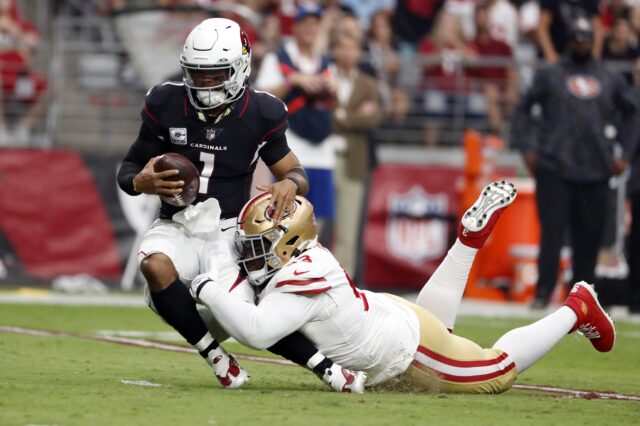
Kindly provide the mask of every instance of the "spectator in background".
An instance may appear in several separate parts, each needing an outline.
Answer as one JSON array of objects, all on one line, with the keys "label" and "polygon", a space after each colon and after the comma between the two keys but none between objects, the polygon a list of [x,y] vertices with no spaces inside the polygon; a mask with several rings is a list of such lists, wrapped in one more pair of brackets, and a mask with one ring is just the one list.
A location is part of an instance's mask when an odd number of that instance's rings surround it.
[{"label": "spectator in background", "polygon": [[375,79],[359,71],[358,66],[361,54],[361,38],[351,32],[338,31],[332,51],[334,63],[333,67],[337,90],[337,104],[333,112],[334,128],[336,135],[336,158],[335,175],[337,198],[337,214],[336,219],[334,253],[341,265],[351,277],[356,277],[361,225],[365,196],[365,190],[371,167],[369,133],[378,124],[382,111],[378,90],[378,84]]},{"label": "spectator in background", "polygon": [[516,102],[518,93],[517,80],[517,73],[512,63],[512,48],[503,41],[494,38],[491,32],[489,13],[489,2],[486,4],[478,4],[475,10],[475,31],[476,35],[473,46],[481,61],[484,58],[494,61],[505,61],[491,66],[478,66],[471,69],[472,76],[478,79],[484,96],[491,133],[500,134],[503,127],[505,111],[508,115]]},{"label": "spectator in background", "polygon": [[279,47],[282,41],[281,38],[281,22],[277,15],[269,13],[264,16],[261,27],[259,37],[252,45],[252,82],[257,78],[257,73],[260,68],[265,55],[269,52],[274,51]]},{"label": "spectator in background", "polygon": [[479,0],[446,0],[443,10],[443,13],[453,14],[457,19],[464,37],[469,40],[473,39],[474,35],[474,13],[475,7]]},{"label": "spectator in background", "polygon": [[482,101],[470,93],[469,79],[466,68],[461,67],[461,62],[475,60],[476,54],[470,43],[465,40],[457,16],[449,13],[441,13],[438,17],[431,35],[423,40],[420,47],[423,63],[422,97],[424,110],[428,116],[425,122],[425,142],[427,146],[436,146],[439,142],[441,126],[451,122],[452,114],[462,112],[466,116],[483,113],[484,107]]},{"label": "spectator in background", "polygon": [[519,39],[519,16],[518,11],[514,5],[507,0],[485,0],[484,2],[480,2],[479,5],[486,6],[488,12],[487,23],[489,33],[492,39],[506,43],[511,49],[516,49]]},{"label": "spectator in background", "polygon": [[[637,37],[633,32],[628,20],[619,17],[613,25],[612,29],[604,44],[603,54],[602,56],[604,60],[615,61],[624,61],[631,63],[634,59],[640,55],[640,51],[637,44]],[[625,72],[624,74],[628,81],[631,82],[631,72]]]},{"label": "spectator in background", "polygon": [[[630,312],[634,314],[640,314],[640,139],[636,139],[635,152],[632,156],[631,167],[631,174],[628,183],[628,192],[631,203],[631,228],[628,247],[629,253],[629,280],[628,304]],[[634,61],[633,73],[634,95],[640,104],[640,57]]]},{"label": "spectator in background", "polygon": [[567,31],[571,23],[579,18],[589,19],[594,30],[593,45],[593,57],[601,58],[603,38],[598,0],[540,0],[540,14],[537,32],[537,39],[542,54],[546,62],[555,63],[565,51],[567,46]]},{"label": "spectator in background", "polygon": [[631,4],[629,12],[629,20],[632,27],[635,33],[640,33],[640,2],[633,0],[633,3],[629,3]]},{"label": "spectator in background", "polygon": [[401,49],[411,49],[414,51],[423,37],[431,31],[437,15],[444,5],[445,0],[397,0],[396,7],[392,17],[393,31],[402,44]]},{"label": "spectator in background", "polygon": [[310,187],[307,197],[316,209],[321,243],[329,245],[331,238],[331,227],[335,214],[335,196],[333,171],[335,164],[334,148],[328,139],[331,134],[331,106],[335,97],[335,88],[329,68],[329,57],[315,49],[320,30],[321,8],[307,5],[298,7],[293,30],[294,39],[286,42],[274,53],[269,53],[265,56],[255,84],[257,88],[264,90],[283,100],[287,104],[289,116],[289,128],[286,134],[289,145],[296,154],[308,174]]},{"label": "spectator in background", "polygon": [[344,6],[352,10],[355,15],[358,19],[361,26],[365,31],[369,29],[375,15],[379,13],[384,13],[391,16],[396,5],[396,0],[371,0],[367,1],[357,0],[341,0],[340,3]]},{"label": "spectator in background", "polygon": [[316,43],[316,49],[324,53],[329,51],[332,37],[339,31],[349,32],[360,38],[363,36],[363,31],[357,18],[351,10],[338,7],[338,5],[333,4],[330,9],[322,8],[321,28]]},{"label": "spectator in background", "polygon": [[631,8],[626,0],[610,0],[601,3],[601,20],[604,34],[609,34],[612,30],[616,22],[620,19],[630,20],[631,14]]},{"label": "spectator in background", "polygon": [[425,35],[430,33],[437,17],[446,0],[397,0],[396,7],[392,17],[393,34],[398,38],[399,51],[401,62],[399,81],[402,86],[412,89],[416,89],[420,82],[420,74],[419,59],[416,55],[418,45]]},{"label": "spectator in background", "polygon": [[[573,281],[594,282],[596,260],[602,240],[606,218],[609,193],[608,181],[611,176],[620,174],[625,169],[636,135],[636,104],[627,84],[621,76],[609,70],[593,57],[593,29],[587,18],[581,18],[570,26],[567,55],[553,65],[540,69],[534,79],[533,85],[522,98],[514,116],[511,139],[522,152],[526,165],[536,181],[536,198],[541,231],[540,249],[538,259],[539,276],[534,307],[547,306],[557,281],[560,253],[566,231],[570,230],[570,244],[572,249]],[[538,105],[541,111],[538,130],[534,131],[534,123],[531,113],[533,105]],[[623,157],[615,157],[613,147],[615,132],[623,147]],[[614,123],[621,123],[616,132],[612,127]]]},{"label": "spectator in background", "polygon": [[400,59],[397,52],[398,47],[392,31],[390,16],[385,10],[379,10],[372,17],[368,33],[366,49],[368,54],[370,64],[378,81],[380,94],[385,113],[397,122],[402,121],[407,115],[409,107],[409,99],[403,88],[398,84],[400,68]]},{"label": "spectator in background", "polygon": [[[44,106],[45,98],[46,80],[42,75],[35,73],[31,70],[31,65],[39,40],[38,32],[31,24],[22,20],[15,0],[0,0],[0,144],[13,144],[24,145],[28,143],[31,131]],[[10,112],[4,109],[19,107],[23,104],[27,109],[17,120],[14,131],[10,134],[6,118]]]}]

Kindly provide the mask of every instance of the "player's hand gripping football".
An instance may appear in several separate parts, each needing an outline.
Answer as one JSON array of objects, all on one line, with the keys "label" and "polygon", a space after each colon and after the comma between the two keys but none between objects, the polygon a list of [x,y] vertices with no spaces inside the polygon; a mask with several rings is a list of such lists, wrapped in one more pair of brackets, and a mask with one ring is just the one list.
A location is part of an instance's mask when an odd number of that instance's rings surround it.
[{"label": "player's hand gripping football", "polygon": [[265,184],[255,186],[259,190],[268,192],[272,194],[271,201],[271,206],[274,210],[274,221],[276,224],[280,222],[284,215],[286,210],[293,211],[293,205],[297,191],[297,186],[289,179],[284,179],[273,184]]},{"label": "player's hand gripping football", "polygon": [[145,166],[142,171],[135,176],[134,181],[134,189],[138,192],[155,195],[167,195],[171,196],[180,194],[182,191],[181,187],[184,185],[184,181],[172,181],[165,179],[180,173],[177,169],[167,170],[160,172],[154,172],[154,164],[158,159],[160,157],[152,157]]}]

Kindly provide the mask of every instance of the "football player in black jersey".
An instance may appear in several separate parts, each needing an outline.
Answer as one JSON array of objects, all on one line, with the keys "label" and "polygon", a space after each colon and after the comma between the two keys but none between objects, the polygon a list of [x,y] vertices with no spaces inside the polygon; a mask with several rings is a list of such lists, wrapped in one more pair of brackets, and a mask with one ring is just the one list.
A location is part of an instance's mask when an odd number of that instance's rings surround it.
[{"label": "football player in black jersey", "polygon": [[[153,165],[157,157],[167,152],[177,152],[191,160],[200,172],[199,193],[194,205],[214,198],[219,202],[221,213],[220,227],[206,235],[194,235],[172,218],[182,209],[162,202],[159,218],[143,238],[138,256],[140,268],[148,283],[147,302],[158,314],[196,348],[213,368],[221,384],[228,388],[241,387],[249,377],[216,341],[225,337],[216,326],[204,322],[184,283],[211,269],[222,268],[235,261],[230,255],[232,250],[236,216],[249,198],[253,174],[258,158],[262,159],[276,178],[277,182],[257,187],[272,194],[274,217],[280,218],[297,194],[304,195],[308,189],[306,173],[288,146],[285,135],[288,123],[286,105],[269,93],[251,90],[246,83],[252,66],[249,40],[236,22],[221,18],[212,18],[201,22],[187,37],[180,59],[184,75],[183,83],[169,82],[153,87],[147,94],[141,113],[142,123],[139,134],[123,161],[118,174],[118,185],[129,194],[174,195],[180,193],[183,182],[175,182],[165,179],[178,171],[154,172]],[[353,382],[356,373],[332,374],[339,366],[320,354],[312,343],[298,333],[294,333],[269,349],[274,352],[312,369],[336,390],[346,391],[346,382]],[[253,294],[249,288],[247,299]],[[215,335],[209,330],[219,330]]]}]

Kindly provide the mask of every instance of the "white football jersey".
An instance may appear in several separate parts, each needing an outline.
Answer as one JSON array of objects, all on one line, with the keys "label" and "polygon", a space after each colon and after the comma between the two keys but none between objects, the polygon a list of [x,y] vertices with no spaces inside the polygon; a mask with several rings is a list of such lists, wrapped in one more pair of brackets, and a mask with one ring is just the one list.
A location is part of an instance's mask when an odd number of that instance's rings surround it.
[{"label": "white football jersey", "polygon": [[419,323],[415,314],[408,308],[385,295],[357,289],[331,253],[319,245],[306,251],[288,264],[272,278],[260,296],[258,305],[269,302],[270,296],[280,293],[301,295],[314,301],[312,310],[315,314],[300,328],[301,332],[314,342],[320,351],[344,367],[367,372],[369,385],[377,384],[402,373],[409,367],[419,343]]}]

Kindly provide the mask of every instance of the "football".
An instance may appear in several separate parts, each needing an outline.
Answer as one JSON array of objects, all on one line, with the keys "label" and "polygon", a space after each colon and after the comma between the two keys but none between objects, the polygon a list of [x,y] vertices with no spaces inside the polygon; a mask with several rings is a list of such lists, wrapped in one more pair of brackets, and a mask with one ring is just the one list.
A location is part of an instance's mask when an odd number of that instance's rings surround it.
[{"label": "football", "polygon": [[197,169],[191,161],[182,155],[177,153],[165,153],[154,163],[154,170],[156,173],[168,170],[176,169],[180,172],[177,175],[167,178],[167,180],[176,181],[184,180],[184,185],[180,194],[174,196],[160,195],[161,199],[167,203],[175,206],[182,207],[189,205],[196,199],[199,188],[199,174]]}]

